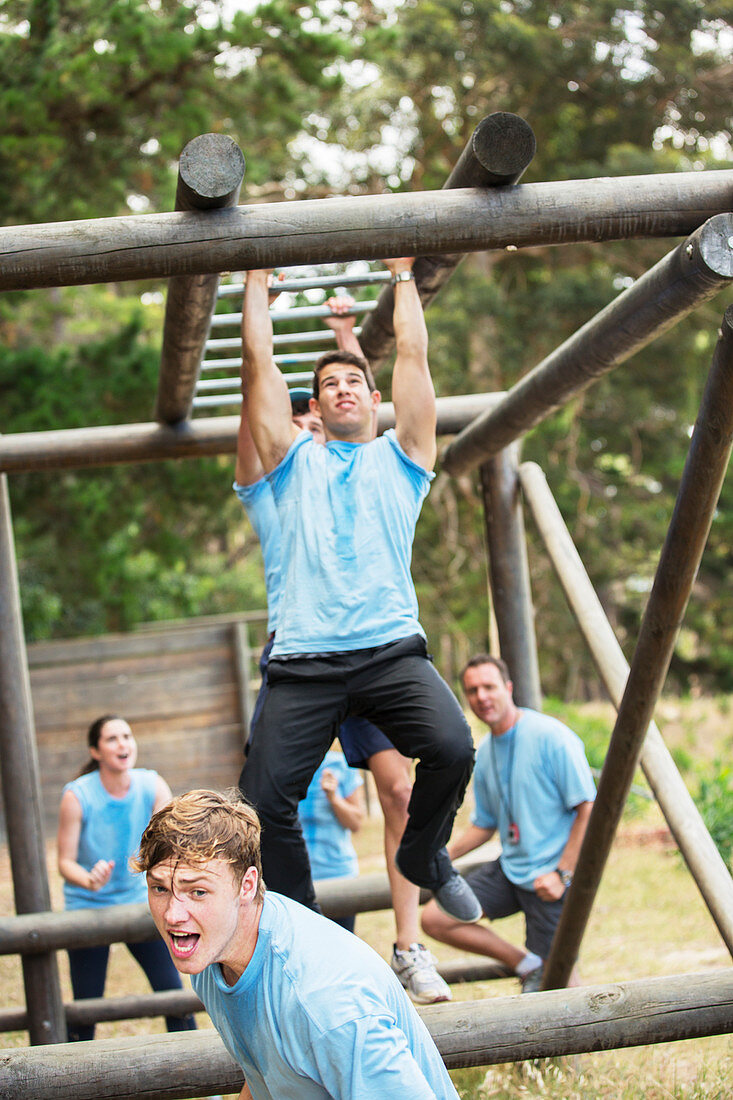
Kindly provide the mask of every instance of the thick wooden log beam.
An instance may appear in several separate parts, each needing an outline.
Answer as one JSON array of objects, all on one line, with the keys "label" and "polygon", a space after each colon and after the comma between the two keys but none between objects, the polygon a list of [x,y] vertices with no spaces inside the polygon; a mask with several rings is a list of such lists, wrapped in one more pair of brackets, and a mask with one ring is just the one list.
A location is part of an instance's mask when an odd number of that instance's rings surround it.
[{"label": "thick wooden log beam", "polygon": [[[0,472],[13,473],[43,470],[80,468],[157,461],[172,458],[190,458],[235,453],[239,416],[199,418],[173,426],[150,423],[0,435]],[[502,394],[478,394],[437,398],[438,435],[452,435],[462,430],[477,417],[498,403]],[[394,425],[394,410],[391,403],[385,402],[379,408],[378,429],[380,433]]]},{"label": "thick wooden log beam", "polygon": [[620,295],[509,390],[503,402],[492,412],[485,414],[449,445],[443,456],[443,465],[451,474],[459,475],[482,463],[535,426],[584,390],[594,381],[626,360],[733,280],[733,214],[725,213],[713,217]]},{"label": "thick wooden log beam", "polygon": [[[733,980],[729,970],[650,979],[591,987],[432,1006],[419,1010],[448,1068],[495,1064],[628,1047],[727,1033],[733,1026]],[[237,1093],[242,1087],[243,1075],[214,1030],[183,1033],[0,1051],[0,1095],[17,1100],[174,1100],[208,1095]]]},{"label": "thick wooden log beam", "polygon": [[[203,1011],[203,1006],[194,992],[189,989],[126,996],[94,998],[70,1002],[64,1005],[67,1025],[80,1026],[112,1021],[157,1017],[167,1015],[187,1015]],[[507,978],[516,978],[513,971],[492,960],[475,956],[470,958],[450,960],[437,966],[439,974],[451,985],[466,982],[488,981]],[[0,1033],[27,1029],[27,1014],[24,1009],[0,1009]]]},{"label": "thick wooden log beam", "polygon": [[[534,463],[523,463],[518,470],[524,496],[571,609],[611,701],[618,708],[627,682],[629,666],[574,544],[542,470]],[[640,757],[640,764],[672,834],[729,951],[733,956],[733,879],[700,814],[655,723],[651,722],[647,730]]]},{"label": "thick wooden log beam", "polygon": [[[42,828],[40,780],[25,641],[23,627],[7,477],[0,475],[0,754],[2,758],[2,792],[16,908],[20,914],[30,914],[32,920],[44,918],[51,905]],[[31,1043],[58,1043],[66,1038],[58,969],[55,956],[48,952],[23,959],[22,965]]]},{"label": "thick wooden log beam", "polygon": [[[498,187],[516,184],[533,159],[536,149],[535,136],[529,124],[519,116],[506,112],[496,112],[483,119],[476,128],[442,189]],[[375,371],[390,356],[394,343],[393,313],[394,309],[394,292],[390,285],[380,293],[376,311],[365,321],[359,340],[363,351]],[[450,277],[463,257],[463,253],[434,256],[419,256],[414,265],[415,279],[423,306],[427,306]]]},{"label": "thick wooden log beam", "polygon": [[[80,910],[36,913],[4,919],[0,928],[0,955],[19,954],[25,955],[80,946],[94,946],[119,942],[140,942],[155,939],[157,935],[147,903],[110,906],[102,910]],[[316,883],[316,896],[324,914],[335,918],[391,908],[392,904],[389,883],[386,873],[378,872],[353,878],[323,880]],[[456,867],[465,872],[478,865],[487,857],[478,851],[456,861]],[[420,896],[423,903],[431,896],[429,891],[423,889]]]},{"label": "thick wooden log beam", "polygon": [[572,883],[553,940],[543,979],[546,988],[556,988],[567,983],[584,933],[641,752],[645,736],[661,692],[718,501],[733,444],[733,305],[726,311],[697,418],[674,509],[643,618],[626,685],[619,707],[600,781]]},{"label": "thick wooden log beam", "polygon": [[[217,299],[219,274],[176,275],[169,282],[165,315],[159,381],[155,413],[156,419],[166,424],[175,424],[187,418],[190,414],[194,392]],[[212,133],[199,136],[186,145],[180,157],[175,206],[176,211],[212,210],[236,207],[245,170],[244,158],[237,144],[226,135]]]},{"label": "thick wooden log beam", "polygon": [[261,204],[199,213],[168,213],[0,228],[0,290],[146,279],[267,267],[382,258],[386,255],[426,255],[590,241],[689,235],[710,217],[730,209],[733,196],[733,171],[722,170],[530,184],[510,188],[464,189]]}]

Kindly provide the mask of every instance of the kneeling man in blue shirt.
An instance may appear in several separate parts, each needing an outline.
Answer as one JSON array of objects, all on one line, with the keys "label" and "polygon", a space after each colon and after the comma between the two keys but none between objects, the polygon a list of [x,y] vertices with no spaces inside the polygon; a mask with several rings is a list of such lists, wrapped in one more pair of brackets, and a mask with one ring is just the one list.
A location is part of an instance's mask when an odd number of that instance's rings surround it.
[{"label": "kneeling man in blue shirt", "polygon": [[503,660],[481,653],[470,660],[463,673],[463,685],[470,708],[491,730],[478,747],[474,779],[475,810],[469,828],[447,847],[454,859],[482,845],[498,830],[502,848],[499,859],[481,865],[466,877],[490,921],[522,911],[526,921],[526,949],[503,940],[491,927],[474,923],[470,927],[452,920],[431,901],[423,910],[423,930],[441,942],[498,959],[518,974],[524,993],[540,990],[544,966],[582,844],[595,796],[595,788],[581,739],[561,722],[528,708],[519,708],[514,704],[509,670]]},{"label": "kneeling man in blue shirt", "polygon": [[231,1056],[241,1065],[246,1080],[239,1100],[405,1100],[459,1100],[432,1038],[390,967],[366,944],[322,916],[288,898],[265,891],[260,868],[260,824],[253,808],[216,792],[198,790],[179,796],[153,816],[143,836],[135,866],[146,874],[152,916],[179,972],[187,973]]}]

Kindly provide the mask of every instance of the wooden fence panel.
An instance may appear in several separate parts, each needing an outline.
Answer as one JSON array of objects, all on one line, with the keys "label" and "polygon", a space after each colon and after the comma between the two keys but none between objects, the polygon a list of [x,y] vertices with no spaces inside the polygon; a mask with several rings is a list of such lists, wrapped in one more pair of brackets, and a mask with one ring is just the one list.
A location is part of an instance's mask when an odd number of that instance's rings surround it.
[{"label": "wooden fence panel", "polygon": [[[91,721],[103,713],[117,713],[129,720],[139,747],[139,765],[160,771],[176,794],[195,787],[225,788],[236,784],[241,769],[244,729],[233,625],[240,619],[233,616],[231,620],[198,621],[126,634],[40,643],[27,647],[42,789],[43,823],[48,836],[55,832],[62,785],[78,774],[87,759],[86,732]],[[254,655],[258,654],[265,623],[251,628]],[[249,691],[256,691],[258,683],[253,679]]]}]

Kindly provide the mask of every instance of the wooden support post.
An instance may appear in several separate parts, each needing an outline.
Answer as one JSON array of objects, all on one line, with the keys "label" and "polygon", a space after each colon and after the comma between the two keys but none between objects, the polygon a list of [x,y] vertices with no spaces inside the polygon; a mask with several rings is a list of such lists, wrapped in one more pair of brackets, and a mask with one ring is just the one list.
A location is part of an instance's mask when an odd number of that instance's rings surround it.
[{"label": "wooden support post", "polygon": [[[176,275],[169,282],[165,316],[159,383],[155,417],[165,424],[175,424],[189,417],[194,391],[217,298],[219,274]],[[236,206],[245,169],[244,158],[236,143],[226,135],[210,133],[197,137],[186,145],[180,157],[175,207],[176,211],[217,210]]]},{"label": "wooden support post", "polygon": [[615,833],[630,788],[648,726],[664,682],[684,612],[697,573],[733,444],[733,305],[727,309],[702,400],[670,525],[660,556],[655,579],[641,623],[640,632],[599,784],[595,806],[591,815],[572,884],[554,938],[552,950],[545,969],[544,982],[547,989],[566,984],[577,955]]},{"label": "wooden support post", "polygon": [[257,204],[219,211],[214,214],[180,212],[0,228],[0,290],[170,277],[174,275],[242,271],[257,268],[382,258],[387,255],[427,255],[613,239],[687,236],[707,219],[729,209],[733,170],[722,170],[530,184],[515,188],[460,189]]},{"label": "wooden support post", "polygon": [[251,700],[250,670],[251,666],[251,650],[249,642],[249,631],[246,623],[239,621],[232,623],[233,641],[233,652],[240,707],[240,718],[242,730],[242,740],[243,748],[247,743],[249,735],[252,709]]},{"label": "wooden support post", "polygon": [[508,663],[514,687],[514,699],[519,706],[541,709],[541,693],[527,550],[518,477],[519,446],[514,444],[480,467],[480,475],[488,553],[490,586],[502,657]]},{"label": "wooden support post", "polygon": [[[448,1068],[505,1063],[635,1046],[727,1033],[733,1026],[733,998],[729,971],[708,972],[534,994],[526,997],[514,996],[433,1006],[422,1011],[423,1018]],[[202,1031],[107,1040],[31,1049],[18,1048],[5,1051],[0,1062],[0,1094],[18,1100],[168,1100],[240,1092],[243,1074],[213,1030]]]},{"label": "wooden support post", "polygon": [[[628,676],[628,664],[597,596],[541,469],[535,463],[522,463],[519,474],[524,495],[569,604],[612,702],[618,709]],[[652,722],[648,727],[641,752],[640,764],[678,846],[729,951],[733,954],[733,880],[680,774],[656,724]]]},{"label": "wooden support post", "polygon": [[[200,418],[172,427],[151,423],[0,435],[0,472],[13,473],[39,470],[99,467],[113,464],[158,461],[171,458],[188,458],[235,453],[239,416]],[[437,399],[438,435],[454,435],[501,399],[502,394],[475,394]],[[379,408],[378,429],[380,433],[395,425],[393,404],[384,402]]]},{"label": "wooden support post", "polygon": [[733,214],[721,214],[712,218],[619,296],[509,390],[503,402],[466,429],[449,445],[443,457],[443,467],[454,476],[467,472],[528,431],[587,388],[591,383],[623,362],[673,325],[697,306],[712,297],[733,279]]},{"label": "wooden support post", "polygon": [[[0,755],[2,759],[2,788],[17,913],[26,914],[50,910],[50,896],[46,866],[40,803],[40,781],[36,749],[29,678],[18,583],[7,478],[4,474],[0,478]],[[23,973],[31,1044],[64,1042],[66,1034],[58,971],[54,953],[47,952],[23,959]]]},{"label": "wooden support post", "polygon": [[[529,124],[517,115],[506,112],[496,112],[484,118],[476,128],[442,189],[499,187],[516,184],[533,159],[536,149],[535,136]],[[359,341],[365,356],[375,370],[390,356],[394,343],[393,313],[394,309],[394,294],[392,286],[386,286],[380,294],[376,310],[364,322]],[[423,306],[427,306],[450,277],[464,255],[460,254],[418,257],[414,265],[414,273]]]}]

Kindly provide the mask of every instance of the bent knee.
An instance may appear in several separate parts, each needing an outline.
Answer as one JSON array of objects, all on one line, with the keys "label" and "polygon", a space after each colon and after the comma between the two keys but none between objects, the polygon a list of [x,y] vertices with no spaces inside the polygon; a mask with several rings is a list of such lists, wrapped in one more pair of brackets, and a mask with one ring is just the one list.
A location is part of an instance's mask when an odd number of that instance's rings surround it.
[{"label": "bent knee", "polygon": [[451,918],[441,911],[435,901],[431,900],[426,904],[421,913],[421,927],[426,934],[437,940],[442,940],[449,927],[455,923]]},{"label": "bent knee", "polygon": [[386,818],[394,818],[402,820],[407,817],[408,807],[412,792],[412,782],[407,777],[377,787],[378,795],[383,812]]}]

